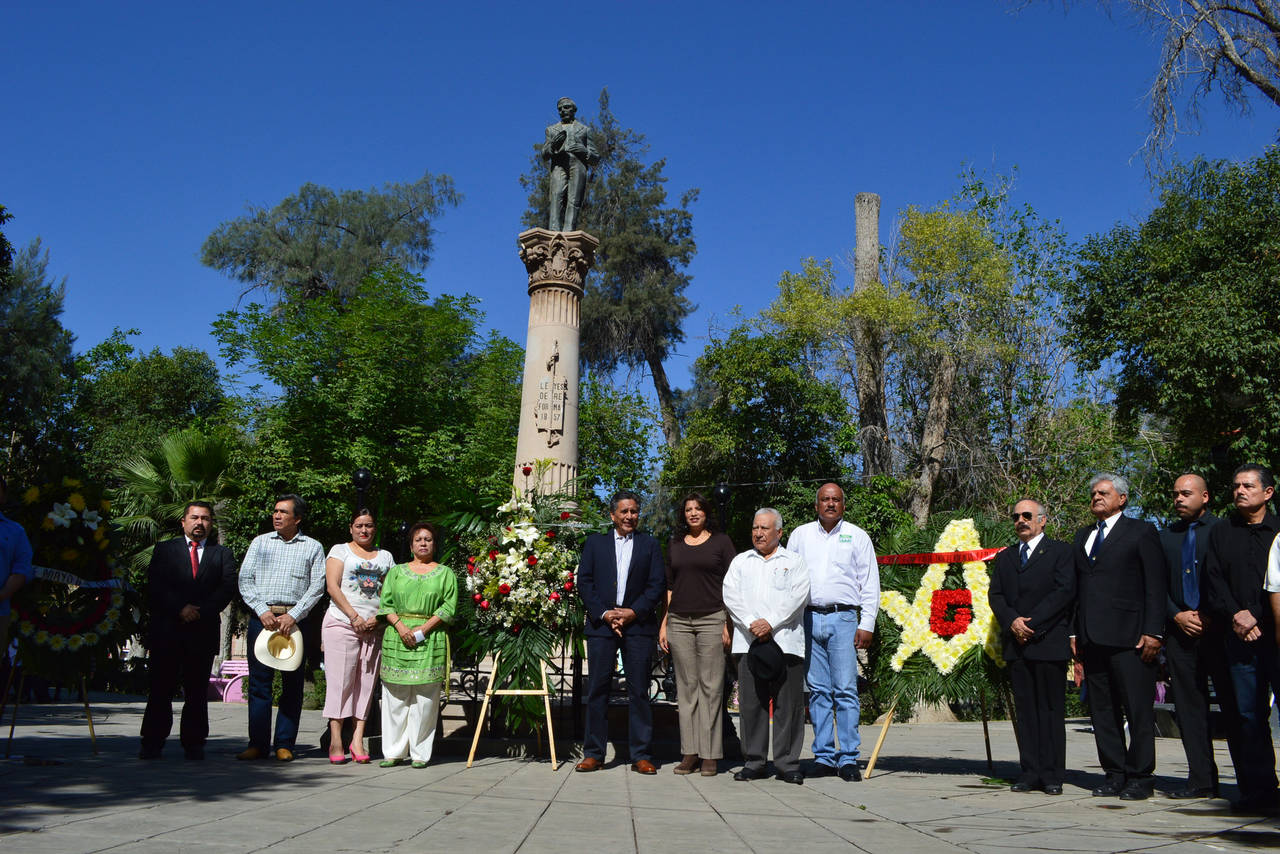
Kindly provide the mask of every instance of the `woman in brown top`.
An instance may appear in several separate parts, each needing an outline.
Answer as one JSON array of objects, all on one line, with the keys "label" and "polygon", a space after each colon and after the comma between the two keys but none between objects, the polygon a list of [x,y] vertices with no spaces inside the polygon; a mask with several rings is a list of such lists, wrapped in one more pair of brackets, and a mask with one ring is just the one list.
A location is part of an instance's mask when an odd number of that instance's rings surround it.
[{"label": "woman in brown top", "polygon": [[715,776],[722,753],[724,653],[732,640],[722,596],[723,578],[736,552],[729,536],[709,530],[710,510],[707,500],[697,492],[689,494],[681,504],[680,526],[685,532],[670,540],[667,569],[668,608],[659,630],[659,645],[672,655],[676,677],[682,761],[672,769],[677,774],[687,775],[699,771],[704,776]]}]

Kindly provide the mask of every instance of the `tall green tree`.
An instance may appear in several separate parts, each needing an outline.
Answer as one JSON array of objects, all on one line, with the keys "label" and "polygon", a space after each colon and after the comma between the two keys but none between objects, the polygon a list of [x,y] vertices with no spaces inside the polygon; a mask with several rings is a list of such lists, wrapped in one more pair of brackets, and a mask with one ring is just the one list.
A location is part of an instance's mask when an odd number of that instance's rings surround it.
[{"label": "tall green tree", "polygon": [[120,463],[143,449],[158,448],[164,435],[189,428],[210,429],[221,421],[226,400],[217,367],[210,356],[202,350],[179,346],[166,355],[157,348],[145,353],[134,348],[127,339],[139,331],[115,329],[111,336],[77,358],[77,373],[72,402],[72,415],[83,452],[86,473],[98,480],[110,480]]},{"label": "tall green tree", "polygon": [[988,320],[999,315],[1011,296],[1011,264],[999,247],[984,219],[974,211],[956,210],[946,204],[929,211],[908,207],[901,224],[898,261],[901,278],[895,289],[909,292],[918,309],[916,323],[901,333],[904,340],[900,350],[903,366],[900,402],[910,442],[906,449],[912,485],[909,511],[922,527],[932,510],[936,486],[947,454],[947,442],[965,371],[976,364],[998,359],[1007,342],[996,337]]},{"label": "tall green tree", "polygon": [[350,478],[357,467],[368,467],[376,479],[368,499],[382,521],[384,538],[392,520],[409,521],[446,510],[462,496],[508,497],[520,398],[521,357],[519,348],[502,337],[479,335],[481,316],[472,297],[428,296],[417,278],[390,267],[367,278],[347,300],[331,292],[298,304],[282,314],[258,303],[221,315],[214,328],[228,366],[264,377],[272,384],[247,388],[241,398],[242,414],[251,439],[234,466],[236,479],[247,486],[244,495],[228,507],[238,537],[256,532],[276,492],[298,492],[312,503],[308,532],[322,537],[343,537],[355,497]]},{"label": "tall green tree", "polygon": [[[70,444],[66,415],[66,399],[75,370],[73,351],[74,336],[61,325],[66,279],[56,280],[49,272],[49,254],[37,239],[15,254],[8,240],[0,233],[0,352],[4,353],[4,369],[0,371],[0,422],[4,428],[0,462],[7,477],[14,482],[31,481],[49,476],[53,469],[75,468],[75,450]],[[11,216],[0,206],[0,226]]]},{"label": "tall green tree", "polygon": [[[844,399],[836,385],[815,378],[804,363],[801,340],[788,334],[762,334],[743,324],[711,342],[694,365],[694,388],[682,398],[686,430],[680,445],[665,448],[662,482],[674,497],[690,489],[709,490],[720,481],[734,485],[728,516],[731,534],[739,545],[748,543],[751,511],[765,505],[808,503],[803,519],[812,515],[813,493],[821,479],[838,479],[847,474],[856,432]],[[792,495],[790,503],[779,500]]]},{"label": "tall green tree", "polygon": [[619,388],[608,380],[589,372],[580,382],[579,409],[579,476],[582,486],[600,496],[607,496],[620,489],[634,490],[647,482],[653,470],[655,461],[652,451],[653,423],[651,406],[639,393]]},{"label": "tall green tree", "polygon": [[[699,196],[696,188],[684,191],[674,206],[667,199],[666,159],[649,160],[649,147],[642,133],[623,126],[611,110],[608,89],[601,90],[596,118],[587,121],[601,156],[588,189],[580,227],[600,240],[595,266],[587,281],[581,309],[581,361],[591,369],[608,374],[620,366],[647,368],[652,377],[666,443],[672,447],[681,439],[674,395],[663,364],[684,338],[683,321],[695,307],[684,294],[692,278],[685,270],[696,252],[690,207]],[[523,223],[529,227],[548,227],[547,175],[539,154],[533,154],[531,171],[521,178],[522,185],[531,192]]]},{"label": "tall green tree", "polygon": [[[803,339],[806,362],[815,375],[838,385],[849,399],[858,401],[858,372],[868,368],[859,350],[859,329],[874,327],[886,343],[874,369],[884,380],[894,473],[912,483],[907,499],[913,516],[921,525],[935,507],[978,507],[999,514],[1034,483],[1066,487],[1048,458],[1063,453],[1057,442],[1077,419],[1065,406],[1091,411],[1096,400],[1072,369],[1062,334],[1062,286],[1070,271],[1071,257],[1059,225],[1011,201],[1012,179],[998,176],[992,181],[966,169],[957,196],[931,208],[909,207],[903,214],[882,275],[850,290],[840,286],[830,264],[806,260],[800,272],[782,275],[777,298],[762,315],[762,329],[776,324]],[[1052,506],[1066,494],[1036,494]]]},{"label": "tall green tree", "polygon": [[1082,246],[1077,274],[1068,293],[1072,340],[1086,367],[1116,367],[1118,413],[1132,425],[1169,434],[1156,463],[1167,475],[1193,467],[1210,475],[1211,485],[1223,486],[1235,465],[1247,461],[1280,462],[1280,391],[1275,367],[1280,356],[1280,305],[1275,296],[1280,274],[1280,148],[1272,146],[1253,161],[1239,163],[1199,160],[1173,168],[1161,179],[1160,205],[1139,225],[1119,224],[1107,233],[1090,237]]},{"label": "tall green tree", "polygon": [[271,208],[251,206],[247,215],[223,223],[204,241],[201,261],[246,285],[242,296],[258,288],[285,300],[304,300],[331,293],[344,297],[351,295],[365,277],[385,264],[395,264],[411,272],[424,270],[430,260],[436,221],[448,207],[457,205],[461,198],[449,176],[426,173],[415,183],[388,183],[381,189],[336,191],[310,182]]}]

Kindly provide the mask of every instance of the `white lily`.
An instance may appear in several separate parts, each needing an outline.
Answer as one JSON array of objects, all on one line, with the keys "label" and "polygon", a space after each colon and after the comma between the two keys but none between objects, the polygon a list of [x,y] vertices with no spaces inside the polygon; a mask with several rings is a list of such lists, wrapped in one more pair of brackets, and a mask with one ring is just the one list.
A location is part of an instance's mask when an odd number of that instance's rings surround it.
[{"label": "white lily", "polygon": [[76,512],[72,509],[68,503],[54,503],[52,511],[48,514],[48,518],[52,520],[55,526],[70,527],[71,521],[77,517]]}]

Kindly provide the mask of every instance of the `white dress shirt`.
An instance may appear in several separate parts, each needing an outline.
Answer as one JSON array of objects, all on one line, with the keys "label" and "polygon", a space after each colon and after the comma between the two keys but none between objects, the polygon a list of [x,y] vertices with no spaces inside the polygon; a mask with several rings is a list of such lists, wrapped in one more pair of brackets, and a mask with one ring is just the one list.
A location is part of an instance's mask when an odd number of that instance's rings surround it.
[{"label": "white dress shirt", "polygon": [[1267,567],[1264,579],[1264,590],[1270,593],[1280,593],[1280,534],[1273,541],[1268,553]]},{"label": "white dress shirt", "polygon": [[[1036,548],[1044,536],[1043,531],[1026,542],[1028,559],[1035,553]],[[1022,543],[1020,541],[1018,548],[1020,552]]]},{"label": "white dress shirt", "polygon": [[746,653],[754,639],[748,628],[756,619],[764,619],[771,625],[773,637],[784,653],[803,657],[805,653],[805,637],[802,619],[804,608],[808,601],[810,581],[805,561],[800,555],[780,546],[767,560],[754,549],[739,554],[731,561],[723,582],[723,600],[734,622],[732,653]]},{"label": "white dress shirt", "polygon": [[787,548],[801,555],[810,570],[810,605],[821,606],[844,604],[861,606],[858,629],[874,632],[878,612],[880,585],[878,565],[873,544],[866,531],[842,519],[829,532],[816,520],[797,527],[788,539]]},{"label": "white dress shirt", "polygon": [[634,533],[623,536],[614,528],[613,530],[617,578],[617,585],[615,607],[622,607],[626,589],[632,557],[634,542]]},{"label": "white dress shirt", "polygon": [[[1103,520],[1104,524],[1103,535],[1103,542],[1110,535],[1118,518],[1123,514],[1123,510]],[[1098,529],[1095,521],[1093,529],[1088,535],[1084,544],[1084,550],[1087,555],[1092,551],[1094,541],[1098,534]]]}]

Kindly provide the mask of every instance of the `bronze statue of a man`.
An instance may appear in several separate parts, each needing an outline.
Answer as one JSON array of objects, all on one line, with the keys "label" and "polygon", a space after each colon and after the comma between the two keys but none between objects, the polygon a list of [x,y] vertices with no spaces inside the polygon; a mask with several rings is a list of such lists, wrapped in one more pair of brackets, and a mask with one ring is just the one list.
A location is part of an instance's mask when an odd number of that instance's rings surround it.
[{"label": "bronze statue of a man", "polygon": [[587,186],[589,169],[599,161],[599,155],[591,138],[590,129],[583,123],[576,121],[576,105],[572,99],[563,97],[557,103],[560,121],[546,128],[546,140],[542,149],[542,156],[550,167],[550,189],[549,196],[550,218],[549,228],[553,231],[572,231],[579,228],[579,217]]}]

